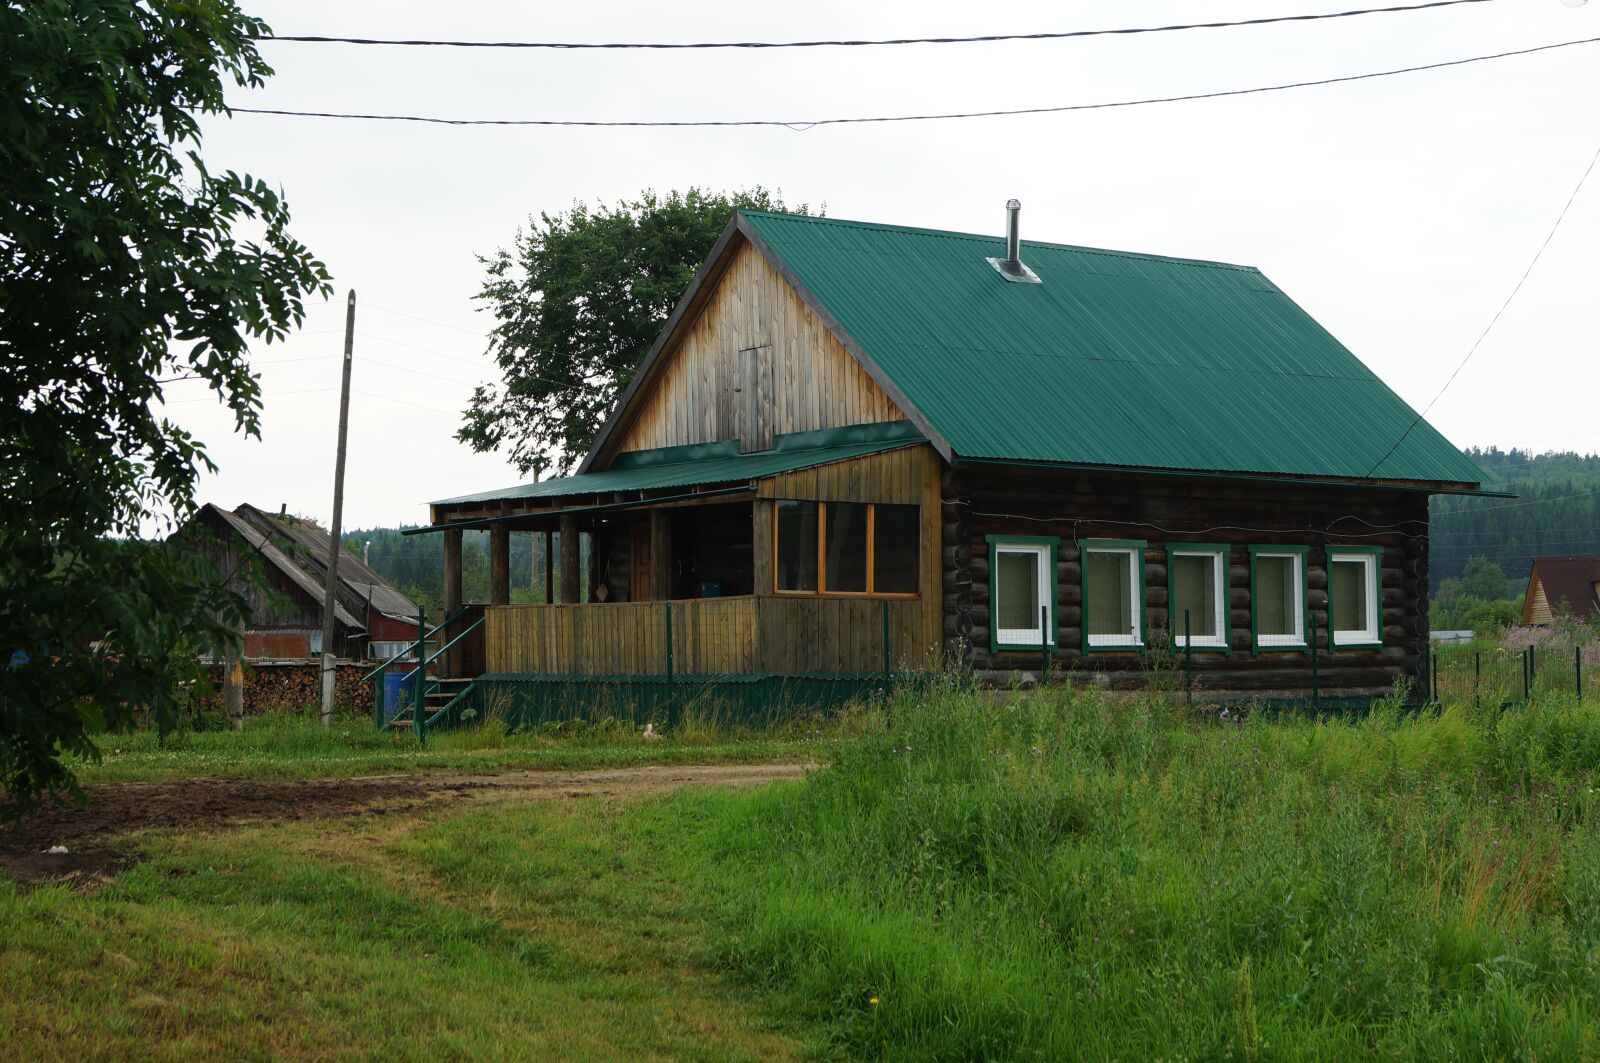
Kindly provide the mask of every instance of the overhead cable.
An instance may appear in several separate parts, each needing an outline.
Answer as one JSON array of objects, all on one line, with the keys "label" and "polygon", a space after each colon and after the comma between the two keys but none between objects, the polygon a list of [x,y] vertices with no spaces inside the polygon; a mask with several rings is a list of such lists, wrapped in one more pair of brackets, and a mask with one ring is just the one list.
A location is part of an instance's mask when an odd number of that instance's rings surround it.
[{"label": "overhead cable", "polygon": [[412,115],[290,110],[286,109],[237,107],[228,108],[231,113],[282,116],[472,126],[605,127],[653,128],[714,127],[781,127],[799,131],[835,125],[896,123],[1034,115],[1121,108],[1225,98],[1360,81],[1546,52],[1575,46],[1600,43],[1600,36],[1465,58],[1357,74],[1247,88],[1120,101],[995,110],[811,119],[694,119],[690,120],[602,119],[478,119]]},{"label": "overhead cable", "polygon": [[1519,293],[1556,235],[1587,180],[1600,160],[1600,146],[1595,152],[1559,213],[1549,231],[1509,294],[1462,359],[1435,395],[1382,457],[1367,472],[1368,477],[1391,457],[1444,394],[1477,351]]},{"label": "overhead cable", "polygon": [[1433,0],[1424,3],[1238,20],[1137,27],[958,37],[923,37],[875,39],[837,39],[782,41],[624,42],[493,41],[374,38],[312,35],[275,35],[263,40],[297,43],[414,47],[574,50],[667,50],[768,49],[966,44],[1048,40],[1256,26],[1283,23],[1315,21],[1379,14],[1402,13],[1490,2],[1495,0]]}]

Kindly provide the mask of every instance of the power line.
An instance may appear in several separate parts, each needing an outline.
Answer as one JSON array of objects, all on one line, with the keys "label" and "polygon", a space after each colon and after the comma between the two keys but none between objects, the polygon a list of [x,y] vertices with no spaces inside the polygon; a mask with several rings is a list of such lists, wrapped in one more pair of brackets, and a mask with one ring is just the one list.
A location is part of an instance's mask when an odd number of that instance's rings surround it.
[{"label": "power line", "polygon": [[665,50],[766,49],[940,45],[1048,40],[1243,27],[1284,23],[1318,21],[1376,14],[1402,13],[1488,2],[1494,0],[1434,0],[1415,4],[1238,20],[1122,28],[957,37],[937,37],[776,41],[633,42],[482,41],[415,39],[397,39],[304,35],[278,35],[263,40],[298,43],[417,47],[574,50]]},{"label": "power line", "polygon": [[1444,394],[1474,355],[1522,289],[1563,223],[1570,209],[1600,158],[1600,146],[1595,152],[1545,238],[1509,294],[1441,388],[1384,455],[1367,472],[1368,477],[1395,452]]},{"label": "power line", "polygon": [[443,322],[413,314],[367,303],[364,308],[377,310],[388,313],[435,325],[440,327],[462,332],[487,340],[487,334],[481,331]]},{"label": "power line", "polygon": [[232,107],[230,113],[280,116],[472,126],[602,127],[651,128],[726,127],[782,127],[797,131],[834,125],[898,123],[1065,113],[1217,99],[1360,81],[1527,55],[1600,42],[1600,36],[1434,63],[1350,75],[1238,89],[1131,100],[998,110],[855,117],[835,117],[805,120],[791,119],[602,120],[590,119],[473,119],[397,114],[381,114]]}]

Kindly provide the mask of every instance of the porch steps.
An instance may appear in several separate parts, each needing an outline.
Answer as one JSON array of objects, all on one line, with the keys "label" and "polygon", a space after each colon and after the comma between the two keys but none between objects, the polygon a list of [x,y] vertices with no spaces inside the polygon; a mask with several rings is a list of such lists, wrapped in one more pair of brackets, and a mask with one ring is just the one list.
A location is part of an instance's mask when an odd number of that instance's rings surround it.
[{"label": "porch steps", "polygon": [[[436,686],[428,691],[424,699],[424,713],[430,717],[446,706],[470,686],[476,680],[466,677],[455,677],[435,680]],[[409,733],[415,726],[415,710],[409,705],[398,710],[394,716],[387,721],[387,729]]]}]

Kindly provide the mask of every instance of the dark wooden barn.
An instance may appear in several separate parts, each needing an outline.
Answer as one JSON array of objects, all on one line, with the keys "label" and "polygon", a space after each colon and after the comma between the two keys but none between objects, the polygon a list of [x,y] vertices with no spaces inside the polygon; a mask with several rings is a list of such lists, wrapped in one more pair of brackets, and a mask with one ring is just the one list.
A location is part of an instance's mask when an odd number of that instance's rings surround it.
[{"label": "dark wooden barn", "polygon": [[[436,502],[429,529],[445,534],[447,612],[459,612],[461,531],[491,529],[492,600],[476,633],[485,670],[501,676],[651,676],[665,671],[745,679],[927,668],[958,659],[998,685],[1050,669],[1116,688],[1139,686],[1164,662],[1185,656],[1204,695],[1272,699],[1305,698],[1316,674],[1324,698],[1369,698],[1425,675],[1430,494],[1480,492],[1480,471],[1254,267],[774,213],[740,213],[731,221],[575,475]],[[558,592],[549,604],[509,605],[508,538],[529,533],[542,538]]]},{"label": "dark wooden barn", "polygon": [[[273,514],[244,503],[232,511],[207,503],[192,521],[210,534],[200,540],[224,573],[237,574],[236,586],[249,600],[252,619],[244,634],[244,656],[253,659],[307,659],[321,653],[326,580],[331,535],[312,522],[285,514]],[[336,598],[334,654],[344,659],[387,658],[417,636],[417,606],[348,551],[340,559]],[[251,564],[260,564],[266,588],[256,587],[241,577]]]}]

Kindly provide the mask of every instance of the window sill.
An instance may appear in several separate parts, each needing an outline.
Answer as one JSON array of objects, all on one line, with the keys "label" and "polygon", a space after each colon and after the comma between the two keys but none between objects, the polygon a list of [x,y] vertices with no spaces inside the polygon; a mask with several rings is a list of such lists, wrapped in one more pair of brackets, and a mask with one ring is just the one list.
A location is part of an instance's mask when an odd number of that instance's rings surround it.
[{"label": "window sill", "polygon": [[1384,644],[1380,638],[1363,637],[1346,640],[1341,639],[1336,636],[1332,645],[1332,649],[1361,649],[1382,648]]},{"label": "window sill", "polygon": [[1125,652],[1140,651],[1146,649],[1146,644],[1142,642],[1130,642],[1100,643],[1090,642],[1086,644],[1087,651],[1091,653],[1100,652]]},{"label": "window sill", "polygon": [[1187,650],[1194,653],[1228,653],[1232,649],[1228,643],[1220,642],[1194,642],[1186,646],[1181,639],[1174,641],[1172,648],[1180,652]]},{"label": "window sill", "polygon": [[1296,652],[1303,653],[1308,651],[1310,647],[1306,642],[1291,644],[1262,644],[1258,643],[1253,646],[1253,652],[1259,653],[1276,652]]}]

